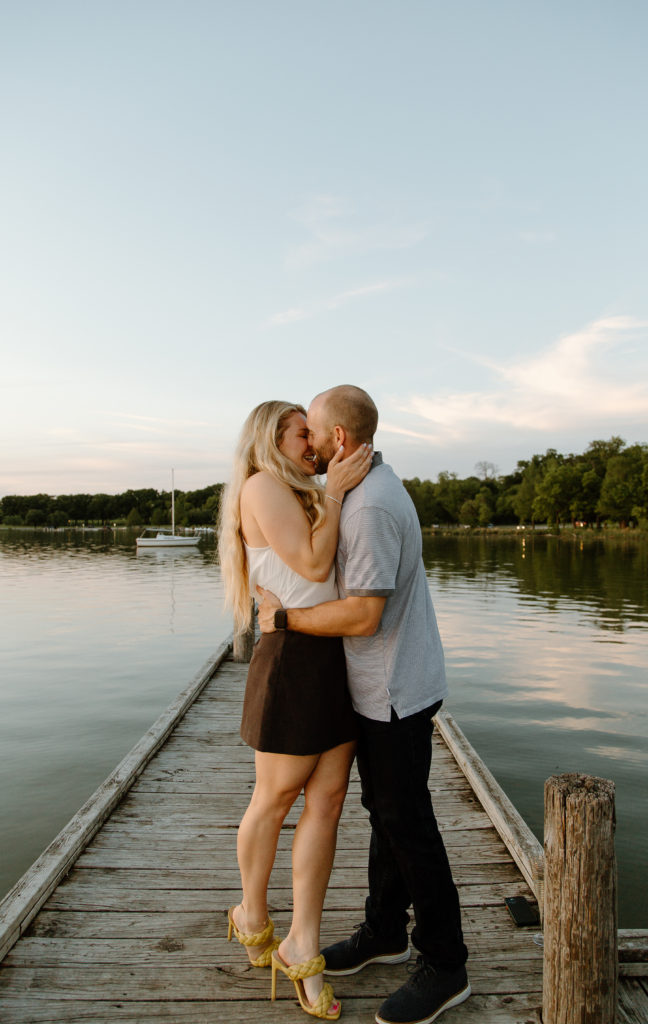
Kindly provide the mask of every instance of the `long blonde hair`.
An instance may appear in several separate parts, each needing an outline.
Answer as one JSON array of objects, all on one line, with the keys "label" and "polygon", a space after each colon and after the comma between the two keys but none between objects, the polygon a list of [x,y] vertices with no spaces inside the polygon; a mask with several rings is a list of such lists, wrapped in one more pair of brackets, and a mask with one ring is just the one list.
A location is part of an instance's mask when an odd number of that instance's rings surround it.
[{"label": "long blonde hair", "polygon": [[280,401],[267,401],[254,408],[244,423],[235,453],[231,478],[224,491],[220,504],[218,548],[227,604],[233,608],[235,631],[243,631],[251,622],[251,603],[248,586],[248,567],[241,526],[240,497],[243,486],[248,478],[261,471],[267,471],[291,488],[302,505],[313,531],[321,524],[325,514],[323,488],[315,478],[302,473],[279,449],[290,416],[296,412],[307,415],[302,405]]}]

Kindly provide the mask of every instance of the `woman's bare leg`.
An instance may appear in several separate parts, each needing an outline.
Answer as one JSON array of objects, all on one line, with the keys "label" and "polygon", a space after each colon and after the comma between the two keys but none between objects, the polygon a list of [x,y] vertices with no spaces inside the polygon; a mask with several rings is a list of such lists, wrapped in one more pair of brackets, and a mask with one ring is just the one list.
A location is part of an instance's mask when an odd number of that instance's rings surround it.
[{"label": "woman's bare leg", "polygon": [[[319,755],[300,756],[255,752],[256,784],[250,803],[240,823],[237,839],[237,852],[243,891],[242,904],[233,911],[236,926],[243,932],[254,933],[261,931],[266,925],[268,916],[267,899],[267,887],[275,858],[278,839],[283,821],[317,765]],[[263,947],[247,947],[252,960],[261,953]]]},{"label": "woman's bare leg", "polygon": [[[338,824],[347,790],[349,774],[355,751],[355,743],[349,742],[322,753],[305,786],[305,805],[297,826],[293,843],[293,916],[290,932],[279,948],[279,953],[287,963],[296,963],[315,957],[320,952],[320,925],[324,900],[334,858]],[[309,1002],[314,1002],[322,988],[323,980],[321,975],[303,981]]]}]

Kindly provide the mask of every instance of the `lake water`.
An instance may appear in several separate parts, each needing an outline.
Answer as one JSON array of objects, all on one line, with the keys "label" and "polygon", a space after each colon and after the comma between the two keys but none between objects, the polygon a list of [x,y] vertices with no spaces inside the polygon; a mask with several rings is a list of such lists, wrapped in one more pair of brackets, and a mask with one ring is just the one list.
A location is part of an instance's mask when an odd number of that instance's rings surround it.
[{"label": "lake water", "polygon": [[[424,558],[445,649],[451,694],[446,705],[534,831],[542,838],[543,781],[552,774],[577,770],[613,779],[616,783],[620,921],[622,927],[648,927],[648,908],[644,872],[648,848],[646,767],[648,760],[648,554],[644,548],[592,546],[528,536],[432,537],[424,541]],[[19,877],[231,631],[213,544],[196,550],[136,552],[133,533],[48,533],[0,532],[0,897]]]}]

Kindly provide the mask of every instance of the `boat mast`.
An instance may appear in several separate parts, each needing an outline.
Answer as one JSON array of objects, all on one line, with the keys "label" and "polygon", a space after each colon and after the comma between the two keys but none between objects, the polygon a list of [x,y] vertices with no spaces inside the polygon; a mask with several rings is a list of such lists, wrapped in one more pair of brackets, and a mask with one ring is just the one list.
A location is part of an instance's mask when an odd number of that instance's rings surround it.
[{"label": "boat mast", "polygon": [[175,535],[175,523],[174,500],[174,470],[172,467],[171,473],[172,477],[171,500],[172,524],[172,535]]}]

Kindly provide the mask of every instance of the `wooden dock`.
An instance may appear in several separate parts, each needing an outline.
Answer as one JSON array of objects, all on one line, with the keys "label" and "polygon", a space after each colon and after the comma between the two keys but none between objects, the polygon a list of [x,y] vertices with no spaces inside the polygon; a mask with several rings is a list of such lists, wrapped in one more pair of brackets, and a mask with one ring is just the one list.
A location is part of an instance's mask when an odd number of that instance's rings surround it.
[{"label": "wooden dock", "polygon": [[[237,826],[253,788],[253,758],[237,733],[247,665],[232,662],[229,645],[223,646],[4,900],[0,912],[0,1020],[2,1024],[144,1022],[148,1024],[202,1024],[233,1021],[304,1022],[290,984],[279,981],[278,1002],[270,1003],[270,971],[250,967],[240,944],[226,942],[226,910],[241,897],[235,849]],[[539,927],[517,928],[509,917],[503,898],[522,894],[534,903],[542,881],[536,870],[540,848],[449,717],[441,715],[435,737],[430,787],[461,898],[473,997],[442,1016],[450,1024],[540,1024],[543,954]],[[323,945],[344,937],[363,919],[369,828],[354,774],[340,827],[338,849],[323,917]],[[407,977],[407,964],[389,967],[373,966],[334,983],[347,1024],[371,1021],[381,1001]],[[271,910],[279,934],[287,928],[291,907],[290,844],[299,808],[294,809],[282,833],[270,891]],[[648,1022],[648,977],[640,977],[646,965],[630,964],[620,987],[619,1023]],[[479,792],[512,847],[507,848],[475,792]]]}]

